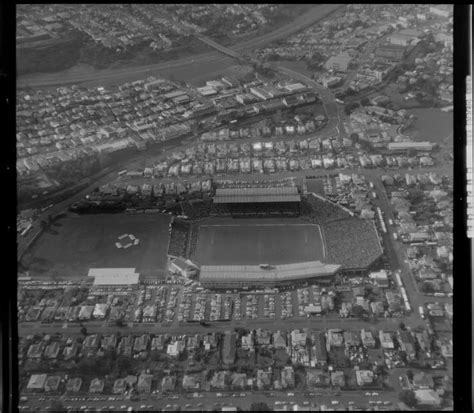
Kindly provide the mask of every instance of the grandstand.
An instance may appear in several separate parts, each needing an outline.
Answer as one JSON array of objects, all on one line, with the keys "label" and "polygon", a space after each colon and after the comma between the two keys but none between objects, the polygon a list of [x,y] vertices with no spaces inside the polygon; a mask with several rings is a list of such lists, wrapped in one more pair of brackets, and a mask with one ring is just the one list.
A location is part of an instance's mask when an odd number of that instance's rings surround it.
[{"label": "grandstand", "polygon": [[278,265],[266,269],[258,265],[247,265],[213,266],[203,265],[201,268],[200,281],[205,288],[218,289],[240,289],[269,288],[289,286],[294,286],[312,281],[319,281],[323,279],[332,278],[341,265],[325,264],[319,261],[311,261],[292,264]]},{"label": "grandstand", "polygon": [[271,188],[218,188],[213,199],[213,215],[230,215],[234,217],[243,217],[256,216],[260,217],[283,216],[298,216],[300,212],[299,207],[301,200],[297,187],[273,187]]}]

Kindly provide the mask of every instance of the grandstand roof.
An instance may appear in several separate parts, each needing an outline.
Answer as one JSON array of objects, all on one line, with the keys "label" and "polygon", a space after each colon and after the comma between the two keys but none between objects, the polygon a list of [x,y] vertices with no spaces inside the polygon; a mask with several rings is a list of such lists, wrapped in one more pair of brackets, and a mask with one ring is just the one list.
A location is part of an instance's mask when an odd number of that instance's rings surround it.
[{"label": "grandstand roof", "polygon": [[321,263],[320,261],[311,261],[292,264],[279,265],[275,266],[271,269],[263,269],[258,266],[243,265],[217,266],[210,266],[204,265],[201,267],[200,282],[216,282],[220,281],[224,282],[229,281],[242,282],[263,281],[274,282],[299,279],[304,278],[320,277],[334,274],[340,267],[340,265],[328,264]]},{"label": "grandstand roof", "polygon": [[88,274],[88,276],[92,276],[94,277],[98,276],[117,275],[121,275],[134,274],[135,272],[135,268],[90,268]]},{"label": "grandstand roof", "polygon": [[131,285],[138,284],[139,278],[139,273],[130,273],[128,274],[111,274],[104,276],[96,276],[94,282],[94,286],[105,285]]},{"label": "grandstand roof", "polygon": [[273,202],[300,202],[301,198],[296,187],[276,187],[272,188],[221,188],[217,189],[214,199],[214,203],[250,203]]}]

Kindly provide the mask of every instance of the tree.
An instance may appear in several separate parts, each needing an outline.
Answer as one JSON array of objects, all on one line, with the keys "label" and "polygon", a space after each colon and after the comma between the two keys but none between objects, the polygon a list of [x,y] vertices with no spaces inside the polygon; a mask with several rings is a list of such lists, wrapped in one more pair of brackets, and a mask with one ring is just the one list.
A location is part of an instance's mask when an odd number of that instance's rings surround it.
[{"label": "tree", "polygon": [[350,138],[354,143],[360,142],[359,141],[359,134],[357,133],[351,133]]},{"label": "tree", "polygon": [[434,293],[435,290],[432,284],[428,282],[424,282],[421,288],[421,291],[424,293]]},{"label": "tree", "polygon": [[414,377],[412,370],[407,370],[406,373],[407,377],[409,380],[413,380],[413,375]]},{"label": "tree", "polygon": [[400,330],[405,330],[406,327],[404,323],[402,322],[400,322],[399,325]]},{"label": "tree", "polygon": [[87,336],[88,332],[87,334],[87,328],[84,326],[83,325],[80,331],[82,335],[83,334],[85,336]]},{"label": "tree", "polygon": [[50,405],[49,410],[55,412],[63,412],[66,410],[63,404],[60,400],[53,400]]},{"label": "tree", "polygon": [[355,109],[361,105],[357,102],[352,102],[345,105],[345,106],[344,110],[346,115],[350,115],[351,112]]},{"label": "tree", "polygon": [[270,408],[266,403],[262,402],[253,402],[250,407],[250,411],[270,411]]},{"label": "tree", "polygon": [[116,320],[115,324],[116,326],[121,328],[125,327],[125,322],[124,324],[123,320],[119,319],[120,320]]},{"label": "tree", "polygon": [[413,408],[414,406],[415,408],[418,403],[418,402],[413,391],[407,390],[403,390],[399,395],[399,399],[409,407]]},{"label": "tree", "polygon": [[411,158],[416,156],[417,152],[415,149],[412,148],[407,150],[407,157]]},{"label": "tree", "polygon": [[359,305],[354,305],[352,311],[355,317],[359,318],[363,318],[366,316],[366,312],[363,308],[363,307]]}]

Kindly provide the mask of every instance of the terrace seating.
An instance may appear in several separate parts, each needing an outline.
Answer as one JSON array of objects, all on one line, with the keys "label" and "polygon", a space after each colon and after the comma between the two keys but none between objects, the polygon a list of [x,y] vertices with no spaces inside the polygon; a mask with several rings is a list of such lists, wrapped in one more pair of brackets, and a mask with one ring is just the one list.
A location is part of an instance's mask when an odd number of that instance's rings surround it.
[{"label": "terrace seating", "polygon": [[329,202],[324,201],[313,196],[309,196],[302,198],[301,205],[301,213],[302,217],[310,222],[317,224],[323,224],[329,222],[338,220],[348,218],[349,214],[339,207]]},{"label": "terrace seating", "polygon": [[188,255],[187,256],[191,258],[196,250],[196,249],[198,241],[199,231],[199,224],[196,223],[191,225],[190,237],[189,242],[189,250],[187,251]]},{"label": "terrace seating", "polygon": [[323,225],[325,239],[328,253],[327,260],[342,265],[344,269],[354,269],[367,267],[375,261],[382,253],[377,234],[374,227],[370,221],[352,218],[329,222]]},{"label": "terrace seating", "polygon": [[170,237],[168,251],[168,255],[175,256],[185,256],[187,247],[190,230],[190,223],[176,219],[173,223],[171,232]]}]

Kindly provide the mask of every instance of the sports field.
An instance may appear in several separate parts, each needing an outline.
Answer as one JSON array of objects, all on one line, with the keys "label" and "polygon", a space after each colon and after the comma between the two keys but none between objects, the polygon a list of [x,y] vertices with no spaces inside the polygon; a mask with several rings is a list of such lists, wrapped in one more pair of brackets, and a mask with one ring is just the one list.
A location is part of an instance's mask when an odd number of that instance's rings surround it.
[{"label": "sports field", "polygon": [[[44,232],[34,244],[25,259],[32,276],[53,274],[59,277],[77,277],[86,276],[90,267],[132,267],[142,274],[164,274],[167,258],[169,216],[160,214],[141,215],[117,214],[99,214],[97,215],[67,216],[52,225],[51,229]],[[139,245],[124,249],[116,248],[117,237],[125,233],[132,234],[140,240]]]},{"label": "sports field", "polygon": [[274,265],[320,260],[324,259],[324,246],[320,231],[319,226],[306,223],[298,219],[285,218],[283,219],[254,219],[250,220],[244,219],[210,220],[200,226],[197,245],[194,258],[200,265],[256,265],[264,263]]}]

